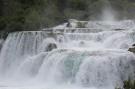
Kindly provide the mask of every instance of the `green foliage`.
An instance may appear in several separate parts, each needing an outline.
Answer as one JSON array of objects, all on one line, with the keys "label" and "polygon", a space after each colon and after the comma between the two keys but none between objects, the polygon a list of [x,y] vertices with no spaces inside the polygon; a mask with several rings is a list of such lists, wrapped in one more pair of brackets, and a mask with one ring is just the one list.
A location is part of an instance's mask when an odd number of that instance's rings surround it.
[{"label": "green foliage", "polygon": [[76,10],[86,10],[88,5],[87,4],[86,0],[70,0],[70,4],[71,8],[75,9]]},{"label": "green foliage", "polygon": [[128,80],[123,81],[123,85],[122,88],[114,88],[117,89],[135,89],[135,79],[134,81],[129,78]]},{"label": "green foliage", "polygon": [[[6,31],[10,32],[14,31],[31,30],[37,30],[41,29],[45,27],[51,27],[57,25],[66,21],[69,19],[87,20],[92,19],[97,19],[101,16],[102,10],[105,5],[107,5],[107,2],[109,1],[110,3],[117,12],[121,13],[119,16],[120,19],[125,18],[130,18],[130,19],[135,17],[135,13],[134,10],[135,6],[135,2],[133,0],[91,0],[0,0],[0,31]],[[81,24],[78,26],[83,27]]]}]

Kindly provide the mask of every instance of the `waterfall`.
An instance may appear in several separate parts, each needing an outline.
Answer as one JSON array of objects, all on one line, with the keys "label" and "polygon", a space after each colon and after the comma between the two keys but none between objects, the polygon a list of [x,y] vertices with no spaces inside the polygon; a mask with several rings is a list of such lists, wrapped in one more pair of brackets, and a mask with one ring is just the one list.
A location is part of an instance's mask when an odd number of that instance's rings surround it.
[{"label": "waterfall", "polygon": [[1,54],[1,56],[0,54],[2,60],[0,60],[0,71],[3,71],[1,72],[0,73],[10,72],[9,73],[11,76],[12,72],[16,71],[16,69],[18,66],[19,65],[23,62],[25,58],[39,54],[43,49],[41,47],[42,44],[44,39],[50,36],[44,32],[15,32],[17,33],[13,33],[9,34],[9,35],[6,40],[2,49]]},{"label": "waterfall", "polygon": [[[111,50],[107,50],[89,51],[68,50],[56,50],[48,56],[47,57],[47,58],[43,63],[41,67],[37,76],[38,77],[44,81],[47,82],[52,82],[62,83],[66,83],[71,82],[69,83],[77,84],[80,86],[95,86],[99,87],[104,86],[112,86],[116,84],[117,83],[121,83],[122,81],[123,80],[128,79],[128,75],[132,76],[132,77],[134,76],[134,72],[133,70],[135,61],[134,60],[134,55],[124,51]],[[128,71],[128,72],[125,71],[129,70]]]},{"label": "waterfall", "polygon": [[[48,33],[45,31],[27,31],[10,33],[7,38],[3,45],[0,56],[0,87],[5,86],[1,89],[60,89],[114,89],[115,86],[122,86],[122,81],[127,80],[130,76],[133,80],[135,77],[135,69],[134,71],[135,65],[135,55],[132,53],[127,51],[132,45],[135,41],[135,33],[133,29],[129,29],[120,24],[125,30],[113,30],[101,28],[102,30],[95,32],[91,32],[92,29],[87,32],[79,31],[73,33],[64,31],[60,34]],[[133,28],[132,23],[128,25],[129,28]],[[102,24],[105,24],[104,22],[99,22]],[[126,23],[124,21],[119,23]],[[111,24],[107,26],[113,26]],[[105,27],[104,25],[101,27]],[[93,25],[88,25],[91,26]]]}]

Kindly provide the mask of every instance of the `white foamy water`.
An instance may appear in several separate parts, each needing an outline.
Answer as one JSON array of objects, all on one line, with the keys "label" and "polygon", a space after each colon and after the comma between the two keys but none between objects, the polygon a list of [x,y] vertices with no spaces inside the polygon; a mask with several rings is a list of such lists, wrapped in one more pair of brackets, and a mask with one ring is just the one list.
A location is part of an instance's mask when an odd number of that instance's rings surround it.
[{"label": "white foamy water", "polygon": [[[119,25],[126,30],[120,30],[116,31],[108,29],[103,29],[94,33],[90,31],[83,33],[83,29],[79,34],[79,30],[78,32],[71,33],[64,31],[60,34],[49,34],[44,31],[34,32],[18,32],[9,34],[9,35],[3,45],[0,56],[0,89],[114,89],[115,86],[122,86],[122,81],[128,79],[129,75],[133,80],[135,77],[135,55],[132,53],[127,51],[129,47],[133,45],[135,41],[135,33],[131,24],[128,25],[128,27],[133,29],[128,29],[122,24],[126,21]],[[102,24],[106,24],[103,21]],[[108,25],[111,26],[113,25]]]}]

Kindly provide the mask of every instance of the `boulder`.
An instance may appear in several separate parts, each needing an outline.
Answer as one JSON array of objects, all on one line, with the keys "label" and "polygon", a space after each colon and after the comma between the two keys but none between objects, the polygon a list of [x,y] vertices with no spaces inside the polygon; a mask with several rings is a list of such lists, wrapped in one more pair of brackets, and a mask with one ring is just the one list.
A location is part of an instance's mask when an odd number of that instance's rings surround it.
[{"label": "boulder", "polygon": [[131,48],[128,49],[128,51],[135,53],[135,44],[133,44]]},{"label": "boulder", "polygon": [[55,43],[51,43],[47,45],[49,46],[46,47],[46,52],[52,51],[52,50],[57,48],[57,45]]},{"label": "boulder", "polygon": [[86,28],[86,26],[88,23],[88,21],[79,21],[75,19],[69,19],[67,25],[67,27],[74,28]]},{"label": "boulder", "polygon": [[124,29],[118,28],[113,30],[118,31],[124,30],[126,29]]},{"label": "boulder", "polygon": [[84,46],[85,44],[85,42],[84,41],[80,41],[79,44],[79,46]]},{"label": "boulder", "polygon": [[2,44],[0,44],[0,52],[2,48]]},{"label": "boulder", "polygon": [[131,48],[129,48],[128,51],[135,53],[135,47]]},{"label": "boulder", "polygon": [[135,44],[131,45],[135,47]]},{"label": "boulder", "polygon": [[4,40],[2,39],[0,39],[0,52],[3,46]]}]

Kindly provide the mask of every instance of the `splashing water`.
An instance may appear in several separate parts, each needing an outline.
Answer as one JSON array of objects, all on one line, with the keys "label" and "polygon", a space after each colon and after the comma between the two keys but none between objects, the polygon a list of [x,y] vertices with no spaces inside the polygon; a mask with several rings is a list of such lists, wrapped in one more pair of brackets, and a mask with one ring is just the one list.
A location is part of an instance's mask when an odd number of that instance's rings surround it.
[{"label": "splashing water", "polygon": [[[135,55],[132,53],[127,51],[130,46],[135,42],[135,34],[134,30],[132,30],[125,28],[125,30],[120,30],[116,31],[112,30],[108,30],[101,28],[103,29],[94,33],[90,31],[84,34],[82,30],[79,34],[79,32],[71,33],[66,32],[61,34],[54,34],[50,35],[44,31],[34,32],[22,32],[10,33],[3,46],[0,57],[0,89],[114,89],[115,86],[122,86],[122,81],[128,79],[130,74],[131,79],[135,77],[134,73],[135,63]],[[49,44],[56,44],[58,48],[51,46],[53,50],[47,51]],[[127,26],[132,29],[132,23]],[[119,25],[124,28],[124,24]],[[105,24],[103,21],[99,23]],[[120,23],[125,23],[124,21]]]},{"label": "splashing water", "polygon": [[115,9],[113,9],[109,0],[104,0],[104,3],[101,16],[101,20],[104,21],[105,21],[109,22],[107,21],[112,22],[117,21],[117,16],[116,18],[117,14],[116,16],[116,11],[113,10]]}]

